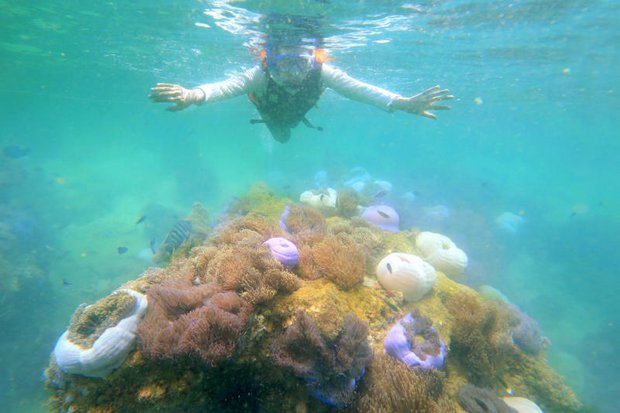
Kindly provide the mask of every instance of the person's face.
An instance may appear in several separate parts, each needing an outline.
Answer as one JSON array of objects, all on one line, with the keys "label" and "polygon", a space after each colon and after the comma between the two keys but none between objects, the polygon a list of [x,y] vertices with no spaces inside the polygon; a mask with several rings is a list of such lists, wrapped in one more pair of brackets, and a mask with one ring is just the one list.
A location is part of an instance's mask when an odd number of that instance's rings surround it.
[{"label": "person's face", "polygon": [[278,83],[285,86],[295,87],[300,85],[314,66],[314,58],[310,50],[303,48],[280,48],[275,51],[272,64],[270,68],[270,73],[273,79]]}]

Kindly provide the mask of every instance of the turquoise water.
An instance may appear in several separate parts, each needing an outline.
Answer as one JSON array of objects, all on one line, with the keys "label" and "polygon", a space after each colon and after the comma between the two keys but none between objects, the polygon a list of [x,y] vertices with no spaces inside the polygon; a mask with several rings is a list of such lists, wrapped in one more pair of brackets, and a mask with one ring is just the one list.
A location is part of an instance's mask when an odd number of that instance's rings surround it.
[{"label": "turquoise water", "polygon": [[[615,397],[620,391],[620,366],[616,353],[620,340],[618,269],[620,265],[620,171],[618,130],[620,126],[620,4],[612,1],[472,1],[376,2],[249,1],[241,3],[182,1],[101,2],[51,1],[45,3],[0,1],[0,115],[0,278],[0,404],[9,412],[45,411],[42,373],[54,344],[78,304],[95,301],[146,269],[150,239],[160,239],[175,220],[188,214],[194,201],[200,201],[210,210],[212,222],[234,197],[242,196],[251,184],[264,180],[280,193],[293,197],[314,186],[314,173],[323,169],[335,185],[353,167],[363,166],[373,177],[394,184],[388,198],[400,211],[403,227],[437,230],[451,237],[471,258],[464,282],[474,286],[490,283],[537,320],[550,342],[548,360],[584,401],[606,412],[620,412]],[[413,94],[438,83],[456,95],[450,112],[440,112],[437,121],[400,113],[391,114],[345,99],[328,90],[308,118],[325,129],[321,132],[300,126],[285,146],[272,140],[263,126],[248,123],[257,113],[246,97],[172,114],[147,99],[149,88],[159,81],[195,86],[254,65],[258,14],[275,12],[320,16],[333,64],[357,78],[403,94]],[[506,210],[524,217],[524,224],[515,235],[500,231],[494,219]],[[432,219],[427,210],[436,205],[445,205],[451,214],[443,220]],[[404,201],[406,191],[417,194],[414,200]],[[122,246],[129,250],[121,256],[116,249]]]}]

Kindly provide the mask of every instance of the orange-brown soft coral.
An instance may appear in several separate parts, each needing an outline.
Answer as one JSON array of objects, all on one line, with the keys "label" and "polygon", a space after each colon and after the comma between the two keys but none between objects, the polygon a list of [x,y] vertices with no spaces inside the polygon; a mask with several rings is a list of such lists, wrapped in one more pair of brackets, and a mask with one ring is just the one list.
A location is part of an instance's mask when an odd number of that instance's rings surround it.
[{"label": "orange-brown soft coral", "polygon": [[296,275],[288,271],[276,260],[272,257],[267,246],[260,245],[256,246],[230,246],[222,248],[208,264],[207,274],[209,278],[214,280],[226,290],[235,290],[245,299],[253,304],[259,304],[270,300],[279,292],[291,292],[299,288],[300,282]]},{"label": "orange-brown soft coral", "polygon": [[173,359],[187,357],[200,359],[211,366],[231,357],[243,332],[251,312],[251,306],[234,292],[219,292],[220,287],[214,284],[195,286],[180,281],[169,285],[152,288],[149,292],[149,309],[146,316],[137,329],[143,354],[150,358]]},{"label": "orange-brown soft coral", "polygon": [[373,353],[368,343],[368,325],[353,314],[345,315],[344,322],[335,340],[326,340],[312,318],[304,310],[299,310],[296,316],[296,321],[286,329],[282,335],[275,339],[272,348],[272,356],[276,364],[291,369],[297,377],[302,378],[313,396],[326,404],[340,408],[344,407],[352,401],[356,384],[363,377],[366,367],[371,360]]},{"label": "orange-brown soft coral", "polygon": [[261,238],[265,240],[271,237],[281,234],[281,230],[272,222],[265,217],[260,215],[252,213],[233,220],[219,226],[214,237],[211,241],[216,245],[227,244],[234,244],[242,241],[248,238],[252,239]]},{"label": "orange-brown soft coral", "polygon": [[184,265],[191,268],[191,277],[192,281],[196,280],[200,283],[207,283],[208,281],[207,276],[208,264],[215,256],[219,250],[217,247],[211,246],[201,246],[195,248],[191,251],[190,256]]},{"label": "orange-brown soft coral", "polygon": [[366,256],[361,248],[358,247],[349,237],[341,236],[328,236],[312,247],[312,257],[318,268],[320,273],[335,283],[344,290],[348,290],[363,282],[365,270]]},{"label": "orange-brown soft coral", "polygon": [[299,245],[305,243],[312,243],[323,236],[326,231],[326,223],[324,218],[317,209],[303,205],[289,205],[284,209],[282,222],[285,226],[287,231],[294,235],[296,244]]},{"label": "orange-brown soft coral", "polygon": [[323,275],[313,258],[312,249],[309,245],[302,244],[302,245],[298,247],[299,253],[299,259],[297,267],[300,275],[303,279],[310,280],[314,280],[322,277]]},{"label": "orange-brown soft coral", "polygon": [[507,315],[501,312],[499,306],[493,302],[484,302],[474,295],[469,293],[458,293],[446,302],[446,306],[454,318],[453,326],[450,337],[450,354],[462,367],[464,373],[471,383],[485,387],[493,387],[502,384],[502,376],[510,366],[512,349],[502,331],[507,329]]},{"label": "orange-brown soft coral", "polygon": [[581,410],[582,406],[574,393],[565,383],[562,377],[553,371],[548,365],[544,364],[540,358],[536,358],[517,352],[515,354],[516,360],[511,371],[511,386],[518,396],[520,393],[528,395],[533,400],[542,407],[545,412],[551,412],[573,413]]},{"label": "orange-brown soft coral", "polygon": [[350,243],[352,243],[367,256],[366,264],[367,266],[366,271],[370,273],[374,273],[376,264],[385,254],[385,250],[382,246],[382,242],[381,231],[373,228],[365,221],[360,219],[353,219],[349,221],[340,222],[330,225],[328,229],[328,234],[336,235],[345,239]]},{"label": "orange-brown soft coral", "polygon": [[412,368],[384,354],[376,354],[361,385],[360,390],[361,395],[354,405],[352,411],[370,413],[406,412],[449,413],[455,411],[448,399],[439,399],[443,394],[444,373],[433,370],[421,370]]}]

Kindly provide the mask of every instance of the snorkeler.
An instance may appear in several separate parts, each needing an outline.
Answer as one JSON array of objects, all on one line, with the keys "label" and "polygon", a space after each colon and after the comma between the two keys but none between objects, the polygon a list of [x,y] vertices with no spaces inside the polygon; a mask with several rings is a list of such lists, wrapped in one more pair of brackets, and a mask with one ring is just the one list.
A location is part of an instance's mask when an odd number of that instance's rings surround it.
[{"label": "snorkeler", "polygon": [[308,42],[278,39],[267,37],[268,41],[260,56],[261,60],[260,64],[242,73],[234,75],[227,80],[202,85],[189,90],[177,84],[159,83],[151,91],[150,97],[154,102],[175,103],[167,110],[172,111],[182,110],[193,104],[198,105],[219,101],[241,95],[246,94],[258,109],[261,119],[250,121],[254,123],[265,123],[274,138],[283,143],[290,139],[290,130],[302,122],[309,127],[314,127],[306,118],[306,114],[317,102],[325,89],[329,88],[343,96],[357,101],[373,105],[389,112],[400,110],[434,119],[437,117],[430,111],[451,109],[439,103],[453,98],[446,89],[435,86],[411,97],[406,97],[355,79],[326,62],[327,57],[320,41]]}]

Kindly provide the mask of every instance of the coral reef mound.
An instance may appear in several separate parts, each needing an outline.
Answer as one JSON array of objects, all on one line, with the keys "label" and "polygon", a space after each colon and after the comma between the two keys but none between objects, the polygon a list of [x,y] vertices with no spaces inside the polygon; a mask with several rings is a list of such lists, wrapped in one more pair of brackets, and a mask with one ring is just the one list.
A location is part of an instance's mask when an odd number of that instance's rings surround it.
[{"label": "coral reef mound", "polygon": [[[415,231],[388,232],[333,207],[328,213],[281,198],[264,186],[257,186],[245,197],[235,202],[213,231],[193,219],[189,238],[176,248],[161,268],[149,268],[140,276],[122,286],[118,293],[76,311],[58,349],[52,356],[46,373],[50,412],[219,412],[392,412],[465,413],[459,402],[459,392],[466,384],[488,389],[496,398],[511,395],[530,400],[547,413],[580,413],[581,405],[571,390],[546,363],[546,348],[533,321],[507,304],[485,297],[421,260]],[[413,256],[429,270],[423,290],[416,293],[386,283],[381,277],[416,275],[416,268],[406,266]],[[418,357],[421,363],[410,366],[384,353],[384,341],[392,328],[400,323],[404,353]],[[276,259],[265,241],[281,236],[297,245],[297,266]],[[100,340],[121,327],[128,339],[118,352],[98,352]],[[84,363],[92,358],[79,356],[82,351],[110,356],[105,363]],[[473,405],[484,409],[484,400],[477,395]]]}]

